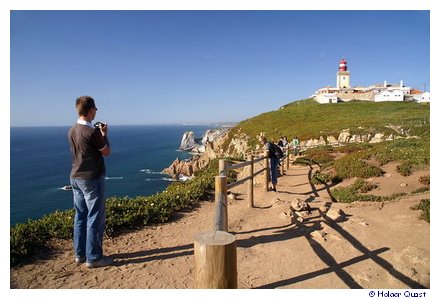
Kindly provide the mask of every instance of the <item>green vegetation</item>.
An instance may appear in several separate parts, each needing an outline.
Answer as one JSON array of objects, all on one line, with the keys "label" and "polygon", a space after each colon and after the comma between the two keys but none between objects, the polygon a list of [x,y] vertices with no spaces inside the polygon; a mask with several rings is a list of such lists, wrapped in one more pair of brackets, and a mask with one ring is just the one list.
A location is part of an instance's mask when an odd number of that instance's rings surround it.
[{"label": "green vegetation", "polygon": [[423,167],[425,165],[429,165],[430,159],[429,155],[430,151],[429,144],[429,136],[424,136],[423,138],[415,139],[416,138],[408,139],[396,139],[391,142],[384,142],[377,144],[375,144],[374,148],[373,153],[378,161],[383,165],[389,162],[393,161],[397,161],[404,162],[408,165],[403,167],[406,168],[410,168],[407,166],[411,164],[411,172],[415,168]]},{"label": "green vegetation", "polygon": [[334,161],[334,157],[330,154],[334,152],[334,149],[329,146],[322,146],[320,147],[312,148],[306,151],[306,152],[303,158],[304,158],[308,159],[317,164],[322,165],[328,164]]},{"label": "green vegetation", "polygon": [[423,184],[423,185],[430,186],[430,176],[428,175],[424,175],[426,176],[422,176],[419,178],[419,182]]},{"label": "green vegetation", "polygon": [[343,179],[352,177],[365,178],[381,176],[384,172],[378,167],[369,165],[361,159],[361,155],[353,154],[342,157],[335,161],[333,165],[337,174],[337,176]]},{"label": "green vegetation", "polygon": [[394,194],[390,196],[380,196],[368,194],[360,194],[365,193],[375,188],[375,185],[365,181],[361,179],[357,179],[351,186],[343,188],[336,188],[332,193],[333,197],[339,202],[350,203],[356,201],[386,201],[394,199],[405,194],[405,193]]},{"label": "green vegetation", "polygon": [[[403,176],[411,175],[415,169],[422,169],[429,166],[430,158],[429,139],[428,137],[417,139],[397,139],[380,143],[372,144],[350,144],[346,146],[333,148],[325,147],[319,147],[307,150],[304,156],[296,161],[309,164],[319,164],[323,170],[333,167],[338,178],[343,179],[352,177],[365,178],[380,176],[384,172],[378,167],[367,164],[369,159],[374,159],[382,165],[395,161],[401,163],[395,168]],[[420,178],[420,182],[429,186],[429,176]],[[332,154],[339,153],[346,154],[339,159],[334,160]]]},{"label": "green vegetation", "polygon": [[[260,132],[265,132],[268,139],[278,140],[279,136],[287,136],[289,141],[296,135],[302,140],[332,135],[337,138],[342,129],[349,129],[352,134],[374,134],[380,132],[386,134],[402,135],[388,126],[399,126],[404,132],[421,137],[429,137],[429,106],[412,102],[372,102],[354,101],[329,105],[320,104],[312,99],[305,99],[288,104],[275,111],[265,113],[241,122],[229,132],[229,142],[237,132],[245,133],[252,138],[249,143],[252,147],[257,144],[256,137]],[[230,143],[226,141],[225,146]]]},{"label": "green vegetation", "polygon": [[[109,198],[106,202],[106,236],[112,236],[127,228],[137,228],[154,223],[167,222],[170,218],[172,213],[191,206],[200,201],[212,198],[211,193],[214,188],[214,177],[218,171],[218,159],[212,161],[207,168],[197,173],[195,178],[186,182],[174,182],[163,192],[151,196],[131,198],[119,198],[115,197]],[[10,245],[11,263],[14,264],[25,258],[30,256],[43,247],[47,246],[49,240],[54,238],[65,239],[72,239],[74,213],[73,209],[62,212],[58,211],[47,215],[38,220],[30,220],[26,223],[18,224],[11,228],[10,235]],[[228,180],[231,181],[235,179],[234,172],[228,173]]]},{"label": "green vegetation", "polygon": [[419,204],[418,204],[411,208],[414,210],[421,210],[422,212],[420,219],[430,222],[430,199],[422,199]]}]

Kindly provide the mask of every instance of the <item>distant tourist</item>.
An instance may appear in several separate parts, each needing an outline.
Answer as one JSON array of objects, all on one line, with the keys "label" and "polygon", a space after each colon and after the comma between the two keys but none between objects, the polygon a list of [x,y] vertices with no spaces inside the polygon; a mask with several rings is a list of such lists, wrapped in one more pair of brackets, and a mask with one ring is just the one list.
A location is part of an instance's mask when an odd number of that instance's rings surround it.
[{"label": "distant tourist", "polygon": [[271,142],[268,142],[266,138],[265,137],[261,137],[260,141],[264,148],[269,151],[268,156],[269,156],[270,164],[270,174],[272,186],[272,191],[276,192],[277,179],[278,173],[278,168],[280,160],[280,159],[283,155],[283,153],[281,149],[275,144]]},{"label": "distant tourist", "polygon": [[95,105],[94,99],[88,96],[82,96],[76,99],[76,108],[79,118],[76,124],[72,126],[68,133],[68,139],[72,156],[72,168],[70,176],[70,180],[73,192],[73,200],[75,213],[73,242],[75,254],[75,262],[79,264],[86,262],[87,268],[92,268],[106,266],[113,264],[113,259],[104,256],[102,247],[105,223],[105,201],[104,192],[105,188],[104,184],[105,166],[103,156],[108,156],[112,152],[107,137],[108,128],[107,124],[97,122],[94,127],[91,122],[95,119],[97,109]]},{"label": "distant tourist", "polygon": [[278,147],[283,147],[283,137],[280,137],[277,143]]},{"label": "distant tourist", "polygon": [[295,136],[291,143],[293,150],[295,156],[298,156],[300,148],[300,144],[299,140],[297,136]]},{"label": "distant tourist", "polygon": [[285,135],[282,139],[282,147],[284,147],[284,148],[288,146],[288,141],[286,136]]}]

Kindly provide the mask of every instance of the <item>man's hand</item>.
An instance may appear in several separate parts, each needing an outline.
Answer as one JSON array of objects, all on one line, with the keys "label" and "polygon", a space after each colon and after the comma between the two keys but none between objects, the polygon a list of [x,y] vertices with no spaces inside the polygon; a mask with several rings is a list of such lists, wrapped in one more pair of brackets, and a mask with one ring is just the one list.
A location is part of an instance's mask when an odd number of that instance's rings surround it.
[{"label": "man's hand", "polygon": [[106,136],[107,135],[108,127],[107,123],[101,123],[100,125],[100,129],[102,136]]}]

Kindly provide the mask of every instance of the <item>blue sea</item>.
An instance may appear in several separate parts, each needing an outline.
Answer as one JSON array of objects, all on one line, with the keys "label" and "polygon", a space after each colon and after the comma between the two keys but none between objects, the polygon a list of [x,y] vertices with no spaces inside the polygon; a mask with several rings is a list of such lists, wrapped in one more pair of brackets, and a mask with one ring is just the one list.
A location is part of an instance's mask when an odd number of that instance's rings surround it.
[{"label": "blue sea", "polygon": [[[69,177],[71,166],[71,159],[67,137],[67,133],[70,127],[14,127],[10,129],[11,137],[11,143],[10,171],[11,175],[10,224],[22,223],[30,219],[37,219],[56,210],[64,210],[72,208],[72,193],[61,188],[69,183]],[[184,131],[193,131],[196,137],[202,137],[206,130],[214,128],[213,126],[161,125],[151,125],[149,126],[109,126],[109,139],[112,149],[112,154],[105,158],[106,168],[106,197],[117,196],[126,196],[130,197],[151,195],[164,190],[172,182],[169,177],[160,173],[163,169],[169,166],[176,157],[183,159],[190,158],[190,153],[177,151]]]}]

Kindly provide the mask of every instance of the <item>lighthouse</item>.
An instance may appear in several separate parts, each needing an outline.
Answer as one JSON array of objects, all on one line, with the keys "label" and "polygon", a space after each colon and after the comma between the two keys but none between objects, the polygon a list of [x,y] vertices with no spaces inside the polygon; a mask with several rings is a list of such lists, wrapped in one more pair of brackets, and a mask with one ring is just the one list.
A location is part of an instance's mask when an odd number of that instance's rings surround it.
[{"label": "lighthouse", "polygon": [[345,59],[343,57],[339,63],[339,68],[337,74],[337,78],[336,87],[340,89],[343,88],[350,88],[350,73],[351,72],[347,71],[347,63]]}]

